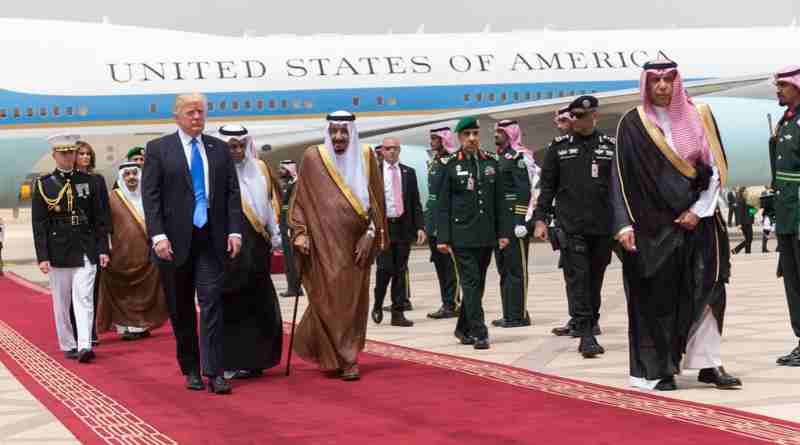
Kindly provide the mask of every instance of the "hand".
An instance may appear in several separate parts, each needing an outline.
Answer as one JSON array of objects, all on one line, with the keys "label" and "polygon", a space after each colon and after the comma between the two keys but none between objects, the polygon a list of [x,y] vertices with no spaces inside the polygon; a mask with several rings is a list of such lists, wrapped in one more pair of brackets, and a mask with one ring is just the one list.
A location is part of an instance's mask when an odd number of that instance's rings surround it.
[{"label": "hand", "polygon": [[241,249],[241,238],[237,236],[228,236],[228,242],[227,251],[230,255],[230,258],[233,259],[237,257]]},{"label": "hand", "polygon": [[548,241],[548,232],[547,227],[544,222],[540,221],[536,221],[535,225],[534,236],[538,239],[542,241]]},{"label": "hand", "polygon": [[374,236],[367,233],[358,241],[356,247],[355,252],[355,261],[357,266],[364,268],[369,267],[369,258],[373,248],[375,239]]},{"label": "hand", "polygon": [[305,235],[298,235],[294,242],[294,246],[301,254],[305,255],[309,255],[310,253],[309,238]]},{"label": "hand", "polygon": [[690,210],[685,210],[674,222],[689,231],[693,231],[696,227],[699,222],[699,217]]},{"label": "hand", "polygon": [[528,235],[528,231],[526,227],[523,225],[517,225],[514,229],[514,233],[517,238],[523,238]]},{"label": "hand", "polygon": [[445,254],[449,254],[451,253],[451,249],[449,245],[447,244],[437,244],[437,250],[442,253]]},{"label": "hand", "polygon": [[426,235],[424,231],[422,230],[418,230],[417,235],[417,245],[423,245],[426,241]]},{"label": "hand", "polygon": [[110,261],[110,259],[109,255],[105,254],[101,254],[100,253],[99,258],[100,267],[104,269],[105,268],[107,267]]},{"label": "hand", "polygon": [[155,245],[154,249],[157,256],[161,259],[165,261],[172,261],[174,252],[173,252],[170,241],[166,239],[160,241]]},{"label": "hand", "polygon": [[505,249],[509,244],[510,242],[509,238],[502,238],[498,240],[498,244],[500,249],[501,250]]},{"label": "hand", "polygon": [[619,240],[625,250],[629,252],[636,252],[637,250],[635,242],[635,235],[633,229],[620,235]]},{"label": "hand", "polygon": [[38,266],[39,266],[40,271],[44,274],[48,274],[50,270],[50,262],[48,261],[42,261],[44,262],[40,262]]}]

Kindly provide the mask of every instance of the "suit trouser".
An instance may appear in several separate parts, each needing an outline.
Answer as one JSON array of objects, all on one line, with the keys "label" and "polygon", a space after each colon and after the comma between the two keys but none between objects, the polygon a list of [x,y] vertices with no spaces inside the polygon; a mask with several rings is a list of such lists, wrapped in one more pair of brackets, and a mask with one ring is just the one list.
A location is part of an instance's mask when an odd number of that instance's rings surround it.
[{"label": "suit trouser", "polygon": [[528,268],[529,238],[512,238],[508,246],[503,249],[495,248],[495,260],[500,278],[501,298],[502,303],[503,319],[507,321],[522,321],[530,318],[527,310]]},{"label": "suit trouser", "polygon": [[746,254],[751,253],[751,244],[753,240],[753,226],[748,224],[749,225],[741,225],[741,229],[744,237],[744,240],[741,242],[733,249],[734,253],[739,253],[743,248]]},{"label": "suit trouser", "polygon": [[387,289],[391,282],[391,291],[390,295],[392,303],[391,308],[393,312],[402,312],[407,300],[410,301],[410,286],[408,272],[408,262],[410,254],[410,243],[401,243],[391,242],[388,250],[381,253],[377,261],[375,291],[375,308],[380,309],[383,305]]},{"label": "suit trouser", "polygon": [[778,245],[780,250],[779,261],[783,276],[784,285],[789,311],[791,326],[796,337],[800,338],[800,245],[797,234],[790,234],[788,235],[777,235]]},{"label": "suit trouser", "polygon": [[768,250],[768,245],[769,237],[772,231],[764,230],[762,232],[762,252],[767,252]]},{"label": "suit trouser", "polygon": [[177,358],[183,375],[198,373],[201,364],[197,327],[197,313],[195,305],[195,291],[200,309],[200,336],[199,341],[202,345],[202,374],[211,377],[223,374],[223,330],[224,326],[222,292],[224,277],[224,267],[215,254],[209,240],[207,225],[204,229],[194,229],[191,244],[191,252],[185,263],[179,266],[160,266],[161,280],[165,293],[170,314],[170,320],[176,340]]},{"label": "suit trouser", "polygon": [[601,302],[601,294],[605,271],[611,259],[612,240],[610,236],[568,235],[566,247],[562,249],[564,274],[568,296],[573,310],[574,329],[583,334],[589,334],[598,321]]},{"label": "suit trouser", "polygon": [[[49,278],[52,294],[55,325],[61,351],[68,351],[76,348],[81,349],[91,349],[92,322],[94,314],[93,294],[95,282],[96,265],[90,263],[88,258],[84,255],[84,263],[82,267],[69,268],[51,267]],[[77,343],[70,317],[71,307],[75,308],[75,325],[77,333]]]},{"label": "suit trouser", "polygon": [[439,252],[437,248],[437,241],[435,237],[429,238],[429,245],[431,253],[430,261],[434,263],[440,290],[442,305],[451,309],[457,308],[461,304],[460,286],[458,280],[458,276],[455,269],[455,260],[451,255]]},{"label": "suit trouser", "polygon": [[298,294],[300,291],[299,277],[295,268],[294,259],[294,254],[288,234],[288,228],[284,225],[282,225],[281,230],[282,244],[282,248],[284,256],[284,266],[287,283],[287,292],[290,294]]},{"label": "suit trouser", "polygon": [[470,336],[479,339],[488,338],[488,330],[486,325],[482,301],[485,289],[487,269],[491,261],[493,247],[463,248],[453,247],[452,251],[456,262],[456,268],[461,285],[463,298],[455,333],[457,337]]}]

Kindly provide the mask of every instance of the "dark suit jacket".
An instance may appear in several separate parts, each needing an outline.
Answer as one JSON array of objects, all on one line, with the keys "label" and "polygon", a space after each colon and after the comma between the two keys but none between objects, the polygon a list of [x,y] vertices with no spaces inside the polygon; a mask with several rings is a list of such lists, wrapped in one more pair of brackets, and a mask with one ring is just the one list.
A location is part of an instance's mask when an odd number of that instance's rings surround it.
[{"label": "dark suit jacket", "polygon": [[[190,253],[193,227],[194,195],[189,167],[178,132],[150,141],[147,145],[142,177],[142,194],[148,237],[151,241],[153,236],[164,233],[171,243],[174,254],[174,265],[179,266],[186,261]],[[214,137],[201,135],[208,160],[209,200],[208,224],[212,246],[221,262],[227,256],[227,235],[241,232],[242,210],[237,174],[226,143]],[[153,253],[152,257],[157,264],[169,264],[159,258]]]},{"label": "dark suit jacket", "polygon": [[[409,166],[399,163],[402,186],[404,212],[400,218],[399,230],[390,231],[390,241],[395,242],[412,243],[416,242],[418,230],[424,230],[424,220],[420,197],[418,184],[415,170]],[[380,167],[383,173],[384,164],[381,162]]]}]

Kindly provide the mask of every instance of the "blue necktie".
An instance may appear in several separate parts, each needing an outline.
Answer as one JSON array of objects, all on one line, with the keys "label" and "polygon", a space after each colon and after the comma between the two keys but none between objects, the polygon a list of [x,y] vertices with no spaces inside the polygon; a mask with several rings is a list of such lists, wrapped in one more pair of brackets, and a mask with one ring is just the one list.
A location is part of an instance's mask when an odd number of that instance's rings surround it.
[{"label": "blue necktie", "polygon": [[197,228],[201,228],[207,223],[207,214],[208,208],[205,185],[205,175],[202,158],[200,154],[198,141],[195,137],[191,141],[192,150],[191,155],[191,173],[195,205],[193,215],[193,223]]}]

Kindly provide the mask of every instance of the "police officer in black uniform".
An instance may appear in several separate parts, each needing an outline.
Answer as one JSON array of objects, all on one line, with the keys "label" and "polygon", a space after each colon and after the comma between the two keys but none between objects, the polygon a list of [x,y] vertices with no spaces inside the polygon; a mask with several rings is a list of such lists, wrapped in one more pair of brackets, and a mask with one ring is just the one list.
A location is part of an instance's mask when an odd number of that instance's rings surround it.
[{"label": "police officer in black uniform", "polygon": [[612,162],[615,154],[615,139],[596,131],[598,100],[592,96],[581,96],[570,104],[569,109],[573,117],[572,134],[559,137],[547,151],[542,171],[541,190],[534,216],[536,237],[543,240],[549,238],[546,222],[553,212],[553,203],[555,199],[556,228],[553,232],[561,252],[567,292],[573,303],[574,317],[574,329],[580,338],[579,352],[585,357],[592,357],[605,352],[594,337],[599,333],[598,323],[602,286],[605,270],[611,259],[612,238],[608,188]]},{"label": "police officer in black uniform", "polygon": [[[94,357],[91,339],[94,309],[93,294],[97,264],[104,268],[109,262],[107,229],[111,222],[103,220],[108,197],[98,193],[97,182],[92,176],[74,169],[78,138],[74,135],[60,135],[49,138],[57,168],[51,173],[37,179],[32,199],[32,222],[37,260],[41,271],[49,275],[59,345],[66,357],[84,363],[91,361]],[[70,302],[74,308],[76,324],[77,340],[73,332],[70,316]]]},{"label": "police officer in black uniform", "polygon": [[280,294],[283,297],[293,297],[304,294],[300,285],[298,275],[295,268],[293,252],[288,233],[288,226],[287,221],[289,204],[293,191],[296,180],[297,170],[295,161],[290,160],[283,160],[280,164],[281,190],[281,199],[282,205],[279,224],[281,233],[284,267],[287,283],[287,291]]},{"label": "police officer in black uniform", "polygon": [[437,247],[441,253],[452,253],[455,260],[463,297],[455,334],[464,345],[474,345],[474,349],[488,349],[490,345],[482,304],[487,272],[493,249],[497,244],[501,249],[509,248],[509,239],[514,235],[501,225],[503,188],[499,177],[498,164],[495,155],[480,149],[480,131],[477,119],[471,117],[460,120],[456,128],[462,148],[448,161],[446,171],[439,190],[436,214]]},{"label": "police officer in black uniform", "polygon": [[492,321],[492,325],[505,328],[531,326],[530,316],[527,309],[529,236],[526,221],[532,193],[532,185],[538,181],[538,170],[529,151],[521,143],[522,134],[518,122],[511,120],[503,120],[497,123],[495,138],[500,176],[503,187],[503,211],[501,215],[502,226],[513,228],[513,235],[508,248],[503,249],[495,248],[495,260],[500,278],[501,296],[503,317]]},{"label": "police officer in black uniform", "polygon": [[432,157],[428,164],[428,198],[424,215],[425,223],[425,230],[428,236],[431,254],[430,261],[434,264],[439,284],[442,306],[436,311],[426,315],[430,318],[436,319],[453,318],[458,316],[457,310],[460,303],[460,290],[453,258],[451,254],[439,252],[437,248],[437,234],[435,214],[438,202],[438,196],[441,185],[441,181],[446,171],[446,165],[450,158],[450,154],[447,149],[453,143],[450,128],[445,127],[430,129],[430,142]]}]

